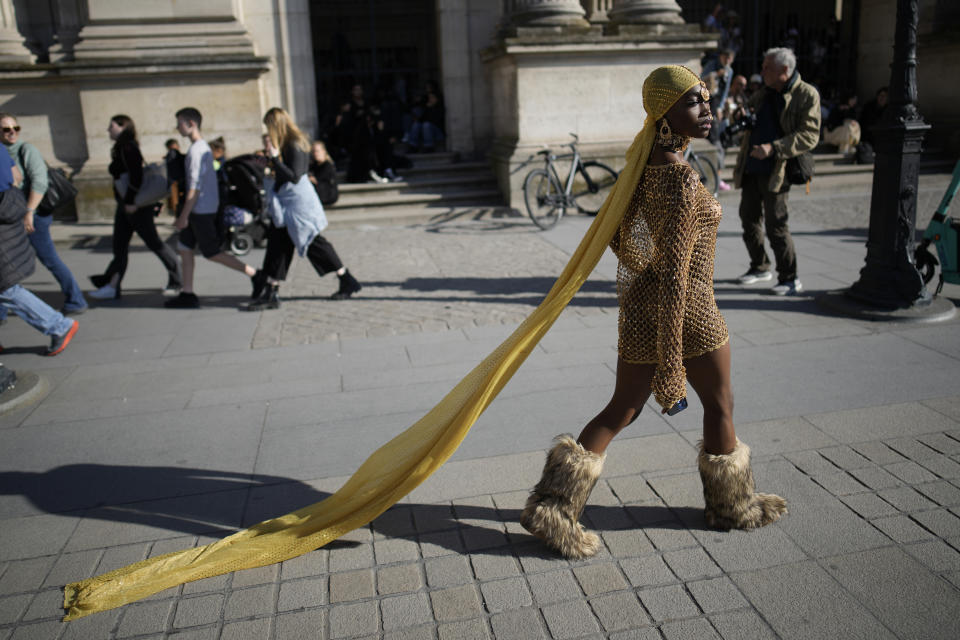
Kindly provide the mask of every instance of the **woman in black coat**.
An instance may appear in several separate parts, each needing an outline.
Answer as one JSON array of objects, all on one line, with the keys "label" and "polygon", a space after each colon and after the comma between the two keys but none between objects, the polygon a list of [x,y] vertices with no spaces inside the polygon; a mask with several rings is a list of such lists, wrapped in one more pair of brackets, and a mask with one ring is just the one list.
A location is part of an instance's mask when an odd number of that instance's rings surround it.
[{"label": "woman in black coat", "polygon": [[143,158],[139,148],[135,126],[132,119],[124,115],[116,115],[111,118],[107,131],[114,143],[109,171],[115,181],[124,173],[128,174],[128,186],[125,193],[120,194],[114,186],[114,194],[117,204],[115,215],[112,240],[113,258],[105,273],[91,276],[91,280],[97,289],[88,296],[99,299],[119,299],[121,295],[121,282],[128,265],[129,246],[133,233],[137,233],[149,249],[155,253],[167,270],[168,278],[165,292],[177,292],[181,286],[181,275],[175,252],[160,239],[153,219],[162,205],[158,203],[138,207],[134,204],[136,195],[143,181]]}]

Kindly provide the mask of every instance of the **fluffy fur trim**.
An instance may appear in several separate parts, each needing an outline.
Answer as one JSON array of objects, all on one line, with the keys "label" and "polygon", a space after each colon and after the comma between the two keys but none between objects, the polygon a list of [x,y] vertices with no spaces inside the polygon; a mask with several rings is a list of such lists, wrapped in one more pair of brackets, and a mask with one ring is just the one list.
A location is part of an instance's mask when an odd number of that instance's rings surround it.
[{"label": "fluffy fur trim", "polygon": [[699,444],[698,467],[702,479],[705,503],[705,520],[710,527],[725,530],[733,528],[750,529],[761,527],[777,520],[787,511],[786,502],[782,497],[771,494],[754,493],[754,482],[750,460],[750,448],[738,440],[735,449],[730,454],[716,455],[706,453],[701,440]]},{"label": "fluffy fur trim", "polygon": [[567,558],[578,559],[594,555],[600,548],[600,539],[596,534],[586,531],[578,521],[589,496],[601,473],[605,456],[587,451],[569,434],[564,434],[554,439],[554,444],[548,454],[541,479],[530,494],[520,520],[523,527]]}]

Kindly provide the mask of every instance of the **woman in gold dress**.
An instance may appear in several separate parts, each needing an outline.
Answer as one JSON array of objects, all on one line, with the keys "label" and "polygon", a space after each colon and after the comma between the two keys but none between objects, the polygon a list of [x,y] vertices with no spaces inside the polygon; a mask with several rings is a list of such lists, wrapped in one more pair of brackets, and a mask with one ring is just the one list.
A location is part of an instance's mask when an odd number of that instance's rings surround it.
[{"label": "woman in gold dress", "polygon": [[713,285],[714,251],[722,207],[702,185],[698,175],[682,158],[691,138],[707,138],[711,127],[709,93],[697,76],[683,66],[664,66],[650,73],[643,86],[644,107],[656,131],[650,152],[639,159],[646,162],[611,247],[618,258],[619,337],[616,381],[612,399],[586,426],[575,441],[570,435],[559,436],[548,455],[542,478],[532,492],[520,519],[524,527],[566,557],[579,558],[594,555],[602,544],[596,535],[585,530],[577,521],[600,474],[608,444],[636,418],[652,392],[663,412],[672,415],[684,407],[687,380],[704,406],[703,437],[699,447],[698,465],[704,487],[706,524],[719,529],[755,528],[777,520],[786,510],[786,502],[778,496],[754,493],[748,447],[737,439],[732,418],[733,400],[730,377],[730,349],[727,328],[714,300]]}]

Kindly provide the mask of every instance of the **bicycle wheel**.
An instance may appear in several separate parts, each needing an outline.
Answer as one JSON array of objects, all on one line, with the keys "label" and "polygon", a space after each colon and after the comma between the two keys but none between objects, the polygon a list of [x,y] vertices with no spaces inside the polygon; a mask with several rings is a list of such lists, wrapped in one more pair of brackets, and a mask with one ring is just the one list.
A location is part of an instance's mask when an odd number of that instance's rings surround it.
[{"label": "bicycle wheel", "polygon": [[524,193],[524,199],[528,214],[533,222],[542,229],[546,230],[554,227],[564,213],[562,203],[563,195],[556,181],[552,179],[549,173],[543,169],[537,169],[532,171],[526,176],[523,189]]},{"label": "bicycle wheel", "polygon": [[618,175],[613,169],[601,163],[593,161],[583,162],[583,170],[576,175],[572,189],[572,196],[579,211],[585,214],[595,216],[608,196]]},{"label": "bicycle wheel", "polygon": [[719,178],[717,170],[712,161],[705,157],[702,157],[693,152],[689,158],[689,164],[700,176],[701,181],[709,193],[716,197],[719,191]]}]

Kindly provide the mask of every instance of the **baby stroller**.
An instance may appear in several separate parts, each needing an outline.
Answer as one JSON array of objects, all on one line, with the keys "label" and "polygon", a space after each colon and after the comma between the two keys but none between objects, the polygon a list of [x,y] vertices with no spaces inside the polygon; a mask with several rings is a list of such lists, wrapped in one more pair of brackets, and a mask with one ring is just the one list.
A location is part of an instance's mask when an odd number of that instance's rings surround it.
[{"label": "baby stroller", "polygon": [[232,158],[224,163],[220,170],[220,225],[223,235],[225,248],[235,255],[240,256],[247,254],[253,246],[262,244],[269,228],[269,217],[266,213],[266,199],[264,189],[264,179],[265,159],[252,154],[246,154]]},{"label": "baby stroller", "polygon": [[926,284],[933,279],[938,261],[930,252],[928,248],[933,244],[939,257],[940,277],[936,291],[938,295],[942,289],[944,281],[960,285],[960,223],[946,215],[952,200],[960,188],[960,160],[955,167],[951,181],[923,236],[923,240],[918,244],[914,255],[917,267]]}]

